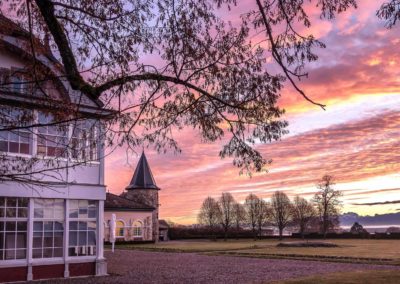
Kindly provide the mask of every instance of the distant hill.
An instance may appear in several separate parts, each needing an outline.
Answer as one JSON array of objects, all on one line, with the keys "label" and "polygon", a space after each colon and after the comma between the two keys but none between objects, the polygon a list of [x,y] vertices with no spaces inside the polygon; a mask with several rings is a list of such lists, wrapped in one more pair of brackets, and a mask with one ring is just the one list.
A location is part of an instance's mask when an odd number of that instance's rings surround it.
[{"label": "distant hill", "polygon": [[382,214],[376,214],[372,216],[361,216],[356,213],[352,212],[347,212],[349,213],[345,213],[340,216],[340,222],[341,226],[350,226],[354,224],[354,222],[358,222],[359,223],[363,226],[379,226],[392,225],[396,225],[400,226],[400,212],[396,213]]}]

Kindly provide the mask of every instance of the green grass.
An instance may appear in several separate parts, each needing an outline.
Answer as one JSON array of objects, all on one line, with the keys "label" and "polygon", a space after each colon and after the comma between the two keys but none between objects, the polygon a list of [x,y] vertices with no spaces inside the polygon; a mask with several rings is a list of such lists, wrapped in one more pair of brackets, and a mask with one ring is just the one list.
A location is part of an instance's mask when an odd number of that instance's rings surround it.
[{"label": "green grass", "polygon": [[381,270],[383,271],[377,271],[372,270],[368,271],[360,271],[341,273],[336,273],[310,277],[304,278],[295,279],[286,281],[276,282],[278,284],[329,284],[378,284],[382,283],[389,284],[396,284],[400,283],[400,271],[391,270],[389,271]]},{"label": "green grass", "polygon": [[[172,252],[199,252],[217,254],[228,254],[240,256],[255,257],[263,257],[307,259],[318,259],[328,261],[338,261],[400,264],[400,252],[398,248],[400,244],[400,240],[349,240],[338,239],[329,241],[338,245],[338,247],[329,248],[279,247],[276,246],[280,241],[273,239],[255,241],[251,240],[229,240],[225,242],[222,240],[215,241],[203,240],[191,240],[163,242],[156,244],[131,244],[127,245],[121,244],[116,248]],[[291,238],[284,241],[296,241]]]}]

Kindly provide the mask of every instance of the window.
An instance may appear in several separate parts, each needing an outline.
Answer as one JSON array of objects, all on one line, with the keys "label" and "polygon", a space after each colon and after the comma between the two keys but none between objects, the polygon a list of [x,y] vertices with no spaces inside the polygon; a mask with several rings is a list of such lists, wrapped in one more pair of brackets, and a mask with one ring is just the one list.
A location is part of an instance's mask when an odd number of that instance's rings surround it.
[{"label": "window", "polygon": [[141,227],[143,227],[141,222],[139,221],[135,221],[133,225],[133,236],[136,237],[141,237],[142,235],[143,228]]},{"label": "window", "polygon": [[124,224],[122,221],[117,221],[116,224],[116,237],[124,237],[124,229],[125,225]]},{"label": "window", "polygon": [[60,199],[34,199],[34,212],[33,235],[33,250],[32,252],[33,258],[48,258],[63,257],[63,245],[64,223],[64,210],[65,212],[64,200]]},{"label": "window", "polygon": [[78,121],[73,124],[72,143],[72,156],[74,159],[94,161],[98,159],[98,126],[95,120],[88,119],[83,121]]},{"label": "window", "polygon": [[0,197],[0,260],[26,259],[27,239],[27,227],[28,205],[28,198]]},{"label": "window", "polygon": [[[0,130],[0,151],[3,152],[15,153],[26,154],[32,154],[32,132],[28,129],[20,129],[18,130],[7,131],[5,130]],[[14,128],[28,124],[32,121],[32,111],[21,110],[13,108],[1,107],[0,110],[0,123],[3,127],[2,128]]]},{"label": "window", "polygon": [[54,120],[53,115],[45,114],[39,111],[38,120],[39,123],[45,125],[38,128],[38,132],[37,153],[39,155],[51,157],[67,157],[67,141],[68,127],[65,125],[56,124],[58,125],[50,125]]},{"label": "window", "polygon": [[90,256],[96,254],[96,230],[97,226],[96,222],[97,218],[97,202],[89,200],[69,200],[69,216],[70,220],[69,225],[69,256]]},{"label": "window", "polygon": [[10,91],[20,93],[24,93],[24,85],[25,83],[21,77],[22,76],[13,75],[9,78],[10,80],[10,84],[11,82],[10,88],[11,86]]}]

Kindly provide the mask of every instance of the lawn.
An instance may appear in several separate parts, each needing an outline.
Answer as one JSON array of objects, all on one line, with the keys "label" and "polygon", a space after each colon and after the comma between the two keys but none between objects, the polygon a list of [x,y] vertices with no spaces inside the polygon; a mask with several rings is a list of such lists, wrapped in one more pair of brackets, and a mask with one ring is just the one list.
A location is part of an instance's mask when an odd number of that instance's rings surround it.
[{"label": "lawn", "polygon": [[[132,249],[161,251],[184,252],[200,252],[232,254],[241,256],[264,257],[280,257],[303,258],[317,258],[331,260],[343,260],[355,262],[372,261],[372,262],[381,261],[400,264],[400,249],[399,251],[400,240],[359,240],[347,239],[327,240],[338,245],[338,247],[330,248],[303,248],[295,247],[285,248],[275,246],[280,242],[275,239],[252,241],[254,240],[229,240],[225,242],[222,240],[217,241],[201,240],[191,240],[163,242],[156,244],[144,244],[118,245],[119,248]],[[293,239],[288,239],[284,241],[293,241]]]},{"label": "lawn", "polygon": [[369,271],[364,271],[346,272],[327,274],[326,275],[310,277],[291,280],[280,282],[275,282],[278,284],[338,284],[336,283],[345,284],[375,284],[379,283],[392,284],[398,284],[400,281],[400,271],[391,270],[389,271],[380,271],[373,270]]}]

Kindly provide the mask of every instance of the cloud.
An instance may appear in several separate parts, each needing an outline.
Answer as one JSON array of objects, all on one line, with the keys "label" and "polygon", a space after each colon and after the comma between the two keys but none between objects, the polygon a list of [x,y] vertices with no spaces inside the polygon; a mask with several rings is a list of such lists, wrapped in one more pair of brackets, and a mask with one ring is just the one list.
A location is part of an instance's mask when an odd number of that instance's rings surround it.
[{"label": "cloud", "polygon": [[[379,205],[396,204],[400,204],[400,200],[395,200],[393,201],[376,202],[364,203],[353,203],[353,205],[362,206],[370,206]],[[399,210],[398,208],[397,210]]]},{"label": "cloud", "polygon": [[[300,194],[308,198],[314,194],[316,181],[327,173],[336,176],[337,187],[355,182],[361,183],[344,191],[345,206],[352,205],[355,200],[368,202],[383,193],[396,197],[397,184],[372,186],[367,181],[377,177],[383,177],[400,172],[400,112],[398,107],[400,102],[400,41],[398,37],[399,26],[391,30],[386,30],[383,24],[374,16],[378,6],[377,1],[369,0],[363,2],[356,11],[352,9],[338,16],[336,20],[320,26],[313,19],[313,28],[327,45],[326,49],[318,51],[319,60],[308,66],[309,78],[300,82],[300,86],[316,101],[328,104],[328,111],[325,112],[308,103],[289,87],[285,88],[280,102],[287,110],[287,115],[292,133],[281,141],[257,147],[265,157],[274,159],[268,174],[254,174],[252,178],[238,175],[238,170],[232,166],[230,159],[221,160],[218,156],[223,142],[209,143],[202,143],[198,133],[191,129],[179,130],[174,134],[182,149],[182,154],[178,155],[171,153],[160,155],[150,150],[145,151],[157,183],[160,187],[161,217],[188,223],[195,220],[197,210],[206,196],[218,197],[223,191],[230,191],[238,201],[243,201],[248,193],[255,193],[264,198],[270,197],[275,190],[283,190],[291,196]],[[122,192],[133,174],[134,168],[139,157],[131,154],[127,156],[122,148],[106,159],[106,182],[109,190],[115,193]],[[236,10],[233,17],[238,17],[242,11]],[[318,17],[318,13],[314,13],[312,17]]]}]

